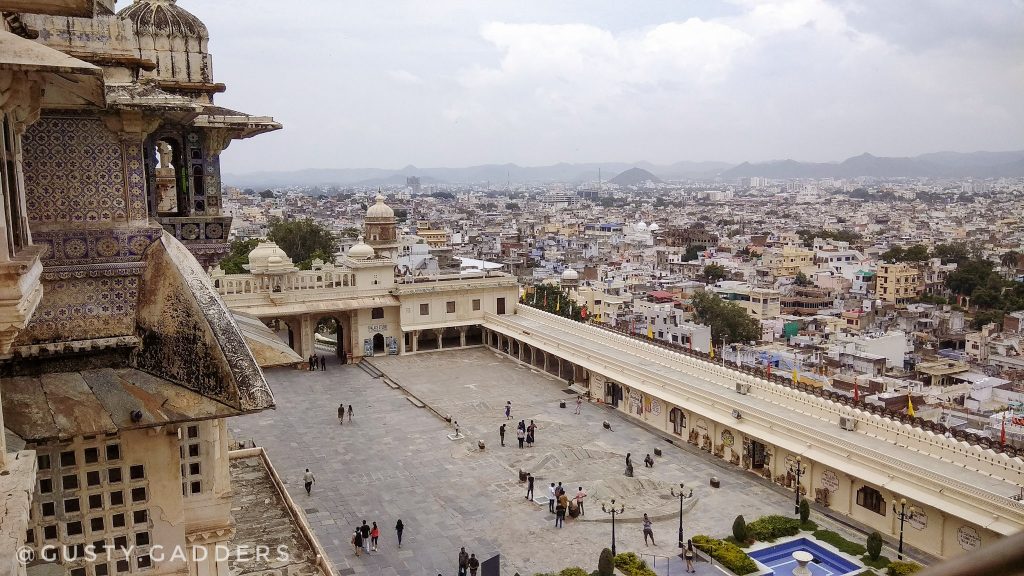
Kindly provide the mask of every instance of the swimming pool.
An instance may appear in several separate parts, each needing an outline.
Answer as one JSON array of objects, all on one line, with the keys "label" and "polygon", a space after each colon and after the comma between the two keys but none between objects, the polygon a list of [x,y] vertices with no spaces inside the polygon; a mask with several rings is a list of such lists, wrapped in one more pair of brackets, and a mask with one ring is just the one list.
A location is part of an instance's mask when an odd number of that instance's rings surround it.
[{"label": "swimming pool", "polygon": [[791,555],[795,552],[803,550],[809,553],[814,557],[814,561],[807,566],[813,576],[840,576],[860,571],[864,568],[807,538],[799,538],[747,553],[750,557],[772,569],[774,576],[791,576],[793,569],[798,565]]}]

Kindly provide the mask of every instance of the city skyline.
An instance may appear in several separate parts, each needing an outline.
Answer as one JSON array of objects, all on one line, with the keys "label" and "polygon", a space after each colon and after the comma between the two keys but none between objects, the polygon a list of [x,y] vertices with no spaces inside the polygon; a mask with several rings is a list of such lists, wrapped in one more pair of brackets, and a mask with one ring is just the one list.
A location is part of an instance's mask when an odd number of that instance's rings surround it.
[{"label": "city skyline", "polygon": [[[374,7],[311,2],[304,6],[315,19],[286,18],[276,6],[233,2],[203,3],[181,0],[216,33],[211,41],[217,75],[233,86],[217,103],[250,112],[272,111],[287,129],[258,141],[241,143],[224,167],[229,174],[271,169],[461,166],[506,162],[533,166],[562,162],[643,161],[661,164],[683,160],[739,163],[788,158],[813,162],[834,161],[868,152],[878,156],[912,156],[933,151],[1015,150],[1024,148],[1024,106],[1014,97],[1024,89],[1021,2],[1010,0],[978,6],[960,2],[934,3],[925,11],[880,3],[824,2],[820,1],[652,3],[640,5],[519,3],[515,7],[441,2],[424,6],[401,2],[386,12]],[[268,76],[283,90],[267,89]],[[261,37],[258,51],[249,41]]]}]

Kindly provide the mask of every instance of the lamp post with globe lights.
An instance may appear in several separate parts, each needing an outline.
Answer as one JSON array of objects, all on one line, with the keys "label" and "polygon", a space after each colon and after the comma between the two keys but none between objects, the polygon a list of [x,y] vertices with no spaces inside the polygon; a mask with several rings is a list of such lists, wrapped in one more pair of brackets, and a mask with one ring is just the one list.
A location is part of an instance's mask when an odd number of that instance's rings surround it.
[{"label": "lamp post with globe lights", "polygon": [[618,509],[616,509],[614,497],[612,498],[608,507],[602,502],[602,511],[611,515],[612,519],[612,534],[611,551],[614,558],[616,554],[615,518],[617,514],[622,514],[624,511],[624,504],[619,505]]},{"label": "lamp post with globe lights", "polygon": [[797,457],[795,463],[790,465],[789,471],[796,475],[795,498],[795,514],[799,516],[800,512],[800,479],[802,475],[806,474],[808,468],[802,466],[800,457]]},{"label": "lamp post with globe lights", "polygon": [[674,492],[674,488],[670,488],[670,493],[674,496],[679,496],[679,517],[678,540],[678,544],[681,549],[685,547],[683,524],[683,501],[693,497],[693,491],[691,487],[688,493],[684,493],[684,483],[680,482],[679,486],[681,491],[677,494]]},{"label": "lamp post with globe lights", "polygon": [[900,507],[898,511],[897,509],[895,501],[892,507],[894,515],[900,520],[900,529],[898,549],[898,559],[903,560],[903,548],[904,526],[905,521],[913,519],[914,515],[913,509],[909,512],[907,512],[907,500],[903,498],[899,501]]}]

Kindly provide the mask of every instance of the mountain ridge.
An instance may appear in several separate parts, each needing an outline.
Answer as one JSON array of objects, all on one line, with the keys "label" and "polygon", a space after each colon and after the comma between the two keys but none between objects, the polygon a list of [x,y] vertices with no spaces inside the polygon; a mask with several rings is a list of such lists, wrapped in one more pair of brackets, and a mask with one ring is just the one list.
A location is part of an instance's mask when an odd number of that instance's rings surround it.
[{"label": "mountain ridge", "polygon": [[422,183],[500,183],[508,181],[519,183],[580,182],[597,181],[599,170],[604,181],[633,168],[645,170],[660,180],[678,180],[722,177],[727,179],[749,177],[781,178],[930,177],[1024,177],[1024,150],[1017,151],[933,152],[911,157],[883,157],[866,153],[837,162],[802,162],[790,159],[753,163],[748,161],[739,164],[713,161],[696,162],[681,161],[670,164],[656,164],[644,161],[627,162],[560,163],[544,166],[521,166],[515,163],[487,164],[473,166],[420,168],[410,165],[400,169],[367,168],[309,169],[290,171],[267,171],[237,174],[224,174],[223,182],[239,187],[307,185],[376,186],[403,184],[406,176],[420,176]]}]

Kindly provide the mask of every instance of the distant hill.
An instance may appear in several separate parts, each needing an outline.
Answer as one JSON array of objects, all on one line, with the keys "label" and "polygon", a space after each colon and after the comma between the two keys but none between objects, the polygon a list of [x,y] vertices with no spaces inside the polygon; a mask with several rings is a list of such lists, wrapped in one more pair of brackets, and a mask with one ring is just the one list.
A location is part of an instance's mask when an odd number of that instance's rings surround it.
[{"label": "distant hill", "polygon": [[779,178],[814,178],[833,177],[844,178],[867,177],[887,178],[896,177],[1024,177],[1024,151],[1006,152],[978,152],[970,153],[942,152],[922,155],[915,157],[878,157],[867,153],[847,159],[840,163],[810,163],[787,160],[753,164],[746,162],[723,172],[722,176],[726,178],[756,177]]},{"label": "distant hill", "polygon": [[634,167],[622,172],[610,180],[611,183],[623,186],[631,186],[650,181],[661,184],[662,180],[647,170],[638,167]]},{"label": "distant hill", "polygon": [[[423,184],[436,183],[547,183],[554,182],[575,183],[597,181],[599,172],[604,181],[614,174],[625,178],[628,186],[648,178],[654,181],[717,178],[731,179],[747,177],[785,178],[926,177],[1024,177],[1024,150],[1000,152],[936,152],[913,157],[879,157],[866,153],[840,162],[820,163],[801,162],[790,159],[770,162],[733,164],[721,162],[678,162],[667,165],[658,165],[647,162],[561,163],[545,166],[526,167],[511,163],[458,167],[418,168],[410,165],[400,169],[361,168],[357,169],[311,169],[282,172],[260,172],[244,174],[225,174],[222,179],[228,185],[257,188],[284,186],[315,186],[319,185],[360,186],[403,185],[407,176],[419,176]],[[637,170],[648,174],[635,182],[630,175]]]}]

